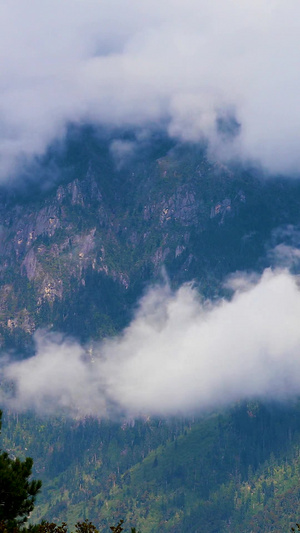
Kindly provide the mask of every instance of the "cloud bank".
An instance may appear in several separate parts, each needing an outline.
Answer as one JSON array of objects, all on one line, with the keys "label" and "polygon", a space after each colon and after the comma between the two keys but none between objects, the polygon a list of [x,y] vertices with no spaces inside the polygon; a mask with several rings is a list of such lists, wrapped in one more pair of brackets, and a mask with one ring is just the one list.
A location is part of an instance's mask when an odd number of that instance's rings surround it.
[{"label": "cloud bank", "polygon": [[211,152],[219,157],[257,158],[271,172],[300,172],[300,108],[299,104],[300,84],[299,68],[300,48],[300,3],[296,0],[270,0],[266,2],[255,0],[186,0],[142,0],[43,0],[11,0],[0,4],[0,168],[2,179],[6,178],[28,158],[43,153],[54,139],[63,137],[68,123],[92,123],[117,127],[143,127],[164,122],[171,136],[190,141],[209,140]]},{"label": "cloud bank", "polygon": [[3,378],[14,384],[14,393],[10,398],[3,393],[2,401],[15,410],[34,409],[40,413],[55,413],[63,411],[71,416],[80,417],[87,415],[107,417],[119,414],[127,416],[188,414],[211,408],[227,405],[236,400],[251,398],[285,400],[300,394],[300,295],[297,279],[286,271],[267,270],[260,279],[250,278],[231,279],[235,291],[231,301],[203,302],[195,288],[187,284],[174,293],[166,286],[152,288],[141,301],[136,316],[122,334],[96,346],[92,355],[74,340],[66,339],[57,335],[48,335],[41,331],[36,336],[36,354],[29,359],[18,362],[6,362],[2,369]]}]

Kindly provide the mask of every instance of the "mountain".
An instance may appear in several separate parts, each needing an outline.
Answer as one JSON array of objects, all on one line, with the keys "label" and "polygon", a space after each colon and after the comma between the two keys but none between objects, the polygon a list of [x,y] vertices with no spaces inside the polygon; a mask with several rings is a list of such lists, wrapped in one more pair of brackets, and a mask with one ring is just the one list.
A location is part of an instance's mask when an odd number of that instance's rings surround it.
[{"label": "mountain", "polygon": [[[34,352],[33,334],[41,327],[73,336],[84,343],[115,335],[130,322],[139,299],[149,285],[167,276],[172,289],[192,280],[205,299],[231,298],[231,293],[224,285],[227,276],[238,271],[261,273],[268,266],[289,266],[298,273],[298,255],[291,252],[299,245],[300,206],[300,182],[291,179],[265,176],[261,169],[235,163],[226,165],[208,158],[205,147],[172,142],[161,132],[152,132],[151,137],[137,143],[131,132],[109,134],[90,128],[70,128],[66,142],[52,146],[46,155],[24,172],[19,181],[1,190],[0,277],[0,338],[3,351],[11,350],[15,358],[27,357]],[[87,417],[82,420],[54,417],[39,418],[32,413],[20,415],[9,411],[3,424],[3,446],[14,454],[33,455],[36,475],[43,479],[43,491],[33,518],[67,519],[71,523],[86,516],[105,528],[122,517],[145,532],[218,531],[282,531],[299,518],[299,403],[284,405],[270,402],[263,404],[249,400],[226,409],[186,418],[98,421]]]},{"label": "mountain", "polygon": [[[118,161],[111,148],[111,140],[90,129],[70,132],[68,140],[62,147],[53,147],[28,178],[9,189],[2,189],[0,210],[1,222],[0,251],[2,260],[0,273],[1,309],[0,329],[2,346],[23,348],[30,344],[31,335],[41,326],[77,335],[84,340],[102,337],[117,331],[128,322],[132,308],[147,285],[160,278],[163,266],[173,287],[193,279],[205,296],[212,297],[218,293],[225,276],[238,270],[260,270],[271,264],[268,251],[283,240],[287,241],[296,235],[299,222],[300,185],[296,180],[261,178],[257,169],[231,168],[207,159],[204,149],[191,145],[173,145],[160,134],[156,134],[127,160]],[[285,230],[293,227],[293,232]]]}]

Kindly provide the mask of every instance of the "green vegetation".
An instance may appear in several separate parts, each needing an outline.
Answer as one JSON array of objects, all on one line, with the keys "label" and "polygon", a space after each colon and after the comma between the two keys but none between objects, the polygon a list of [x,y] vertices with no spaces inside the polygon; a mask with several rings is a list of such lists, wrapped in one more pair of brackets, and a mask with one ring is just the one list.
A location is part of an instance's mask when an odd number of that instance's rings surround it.
[{"label": "green vegetation", "polygon": [[120,424],[86,419],[82,422],[54,419],[43,420],[27,415],[6,415],[3,437],[5,448],[18,455],[29,453],[34,456],[34,473],[43,480],[43,491],[38,497],[31,519],[35,524],[43,519],[58,523],[67,522],[72,530],[78,521],[88,519],[101,531],[107,530],[112,523],[124,519],[127,524],[135,524],[144,533],[180,533],[191,530],[199,533],[224,532],[229,528],[233,533],[282,532],[294,524],[300,514],[299,493],[300,451],[300,406],[260,405],[254,401],[232,407],[229,411],[204,416],[200,419],[191,420],[175,419],[166,421],[151,419]]},{"label": "green vegetation", "polygon": [[[29,515],[33,510],[36,497],[40,490],[41,484],[41,480],[30,480],[33,463],[32,459],[28,457],[23,461],[18,458],[11,458],[7,452],[2,451],[0,455],[0,522],[6,527],[10,529],[26,522]],[[0,410],[0,430],[2,413]]]},{"label": "green vegetation", "polygon": [[[205,298],[226,295],[222,283],[227,274],[241,270],[258,272],[270,265],[269,249],[282,242],[278,228],[286,228],[288,245],[290,224],[300,228],[300,181],[262,180],[241,168],[228,169],[207,160],[203,151],[191,146],[177,148],[161,137],[121,169],[116,168],[109,149],[110,140],[100,143],[94,131],[87,129],[79,134],[73,131],[63,150],[50,152],[43,163],[59,170],[60,188],[54,185],[46,192],[31,189],[25,202],[23,193],[2,201],[0,297],[0,342],[5,349],[17,348],[19,354],[31,353],[33,332],[39,327],[48,327],[74,335],[84,342],[113,335],[127,324],[138,299],[147,284],[160,278],[162,264],[166,267],[171,286],[175,287],[185,281],[195,280]],[[147,533],[217,532],[224,533],[285,531],[300,515],[300,406],[263,405],[247,402],[224,412],[208,414],[194,419],[144,420],[116,422],[51,418],[41,419],[31,414],[6,413],[2,445],[10,455],[2,454],[3,468],[19,468],[30,489],[29,472],[42,479],[43,488],[31,517],[33,523],[49,519],[47,533],[65,533],[65,527],[55,523],[66,522],[79,533],[89,533],[80,521],[87,519],[102,530],[123,519]],[[34,457],[34,465],[26,459],[27,454]],[[13,455],[23,458],[13,462]]]},{"label": "green vegetation", "polygon": [[[31,533],[68,533],[68,526],[64,521],[60,526],[51,521],[51,523],[44,520],[39,524],[31,525],[27,529],[23,527],[34,507],[35,500],[37,495],[40,491],[42,484],[40,480],[29,480],[32,472],[33,460],[28,457],[23,461],[16,457],[12,458],[8,453],[3,451],[0,455],[0,533],[25,533],[27,530]],[[75,525],[75,533],[99,533],[96,527],[87,519],[82,522],[78,521]],[[121,519],[117,525],[109,528],[115,533],[121,533],[123,530],[122,525],[124,521]],[[131,528],[131,533],[136,533],[136,528]],[[0,430],[1,426],[2,411],[0,411]]]}]

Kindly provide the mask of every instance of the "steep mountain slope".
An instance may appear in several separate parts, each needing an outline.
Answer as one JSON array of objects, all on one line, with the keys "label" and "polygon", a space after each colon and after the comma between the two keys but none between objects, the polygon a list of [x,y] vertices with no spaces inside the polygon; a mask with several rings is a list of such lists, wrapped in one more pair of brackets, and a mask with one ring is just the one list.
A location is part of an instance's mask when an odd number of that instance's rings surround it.
[{"label": "steep mountain slope", "polygon": [[30,189],[2,191],[0,211],[1,225],[0,245],[1,261],[0,281],[1,309],[0,329],[2,345],[24,347],[37,327],[46,326],[78,335],[83,339],[98,338],[120,329],[129,319],[129,311],[147,283],[158,278],[164,265],[173,285],[196,279],[205,295],[213,296],[226,275],[237,270],[259,269],[271,263],[266,255],[272,236],[281,242],[282,236],[273,232],[279,227],[300,224],[300,187],[298,182],[277,179],[261,180],[255,173],[239,168],[230,169],[207,160],[204,150],[191,146],[172,146],[160,135],[137,151],[129,160],[119,161],[112,154],[110,140],[99,138],[94,131],[72,132],[65,147],[51,151],[39,167],[39,178],[33,168]]},{"label": "steep mountain slope", "polygon": [[[0,329],[2,349],[17,348],[17,355],[27,355],[32,350],[32,335],[40,326],[74,335],[84,342],[112,335],[128,324],[138,299],[148,285],[161,278],[164,268],[173,287],[193,279],[205,297],[230,296],[223,285],[226,276],[238,270],[259,272],[269,265],[289,266],[298,271],[298,255],[292,252],[300,244],[300,183],[292,180],[262,177],[257,170],[219,164],[208,159],[204,149],[191,145],[177,146],[158,133],[129,154],[113,149],[112,139],[89,128],[71,131],[65,146],[54,146],[43,160],[31,169],[30,184],[1,191],[0,276]],[[122,518],[146,532],[217,531],[274,531],[281,512],[281,527],[298,518],[299,406],[261,405],[249,402],[224,412],[207,414],[199,419],[146,420],[113,422],[90,420],[38,419],[31,415],[8,414],[4,428],[3,445],[13,453],[31,454],[35,461],[36,475],[43,477],[44,489],[33,519],[45,517],[72,522],[87,517],[104,526]],[[132,139],[128,134],[119,137],[120,144]],[[263,507],[267,513],[263,522],[261,515]]]},{"label": "steep mountain slope", "polygon": [[300,443],[299,404],[290,407],[271,404],[262,406],[256,402],[247,402],[228,410],[192,420],[174,419],[168,421],[151,419],[123,424],[100,422],[90,419],[80,422],[57,419],[42,420],[28,416],[6,416],[3,445],[15,453],[23,455],[32,454],[35,458],[35,475],[43,479],[44,485],[32,519],[37,520],[44,517],[58,521],[67,520],[70,524],[87,517],[106,531],[111,523],[122,518],[126,520],[126,525],[134,524],[147,533],[158,531],[177,532],[193,530],[197,532],[224,531],[238,532],[285,531],[298,519],[300,510],[299,489],[299,455]]}]

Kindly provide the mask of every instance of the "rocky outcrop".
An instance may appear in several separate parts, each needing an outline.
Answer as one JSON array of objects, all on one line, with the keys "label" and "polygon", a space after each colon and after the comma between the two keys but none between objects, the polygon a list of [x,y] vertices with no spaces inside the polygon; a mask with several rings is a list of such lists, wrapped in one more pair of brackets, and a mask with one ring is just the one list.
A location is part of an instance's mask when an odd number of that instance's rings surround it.
[{"label": "rocky outcrop", "polygon": [[[111,175],[107,175],[106,167],[92,163],[84,176],[75,171],[73,178],[61,183],[48,194],[42,194],[40,198],[6,207],[0,204],[0,256],[0,288],[2,296],[2,326],[12,330],[22,328],[28,332],[35,328],[34,324],[45,325],[43,320],[65,320],[69,312],[66,302],[89,290],[94,297],[98,290],[102,292],[96,303],[97,313],[102,316],[101,305],[105,306],[111,290],[116,290],[120,294],[133,292],[136,286],[143,287],[146,282],[160,274],[164,264],[181,282],[211,268],[212,261],[223,253],[220,249],[221,238],[212,244],[207,237],[207,232],[214,228],[217,235],[221,235],[229,223],[235,223],[242,207],[247,205],[247,190],[241,189],[241,178],[235,183],[234,174],[221,166],[215,167],[200,157],[189,161],[187,155],[165,157],[148,164],[137,162],[138,167],[127,172],[110,169]],[[29,318],[20,319],[20,311]],[[91,304],[91,320],[94,312]],[[57,319],[51,315],[55,311]]]},{"label": "rocky outcrop", "polygon": [[21,274],[26,274],[29,280],[31,280],[35,279],[37,271],[38,263],[35,252],[33,248],[32,247],[26,255],[22,263],[21,264]]},{"label": "rocky outcrop", "polygon": [[199,202],[197,202],[195,194],[192,190],[190,190],[185,186],[179,186],[175,194],[168,198],[164,198],[161,206],[162,208],[160,215],[160,223],[164,224],[172,220],[177,222],[183,226],[189,226],[196,225],[198,220],[199,207]]}]

